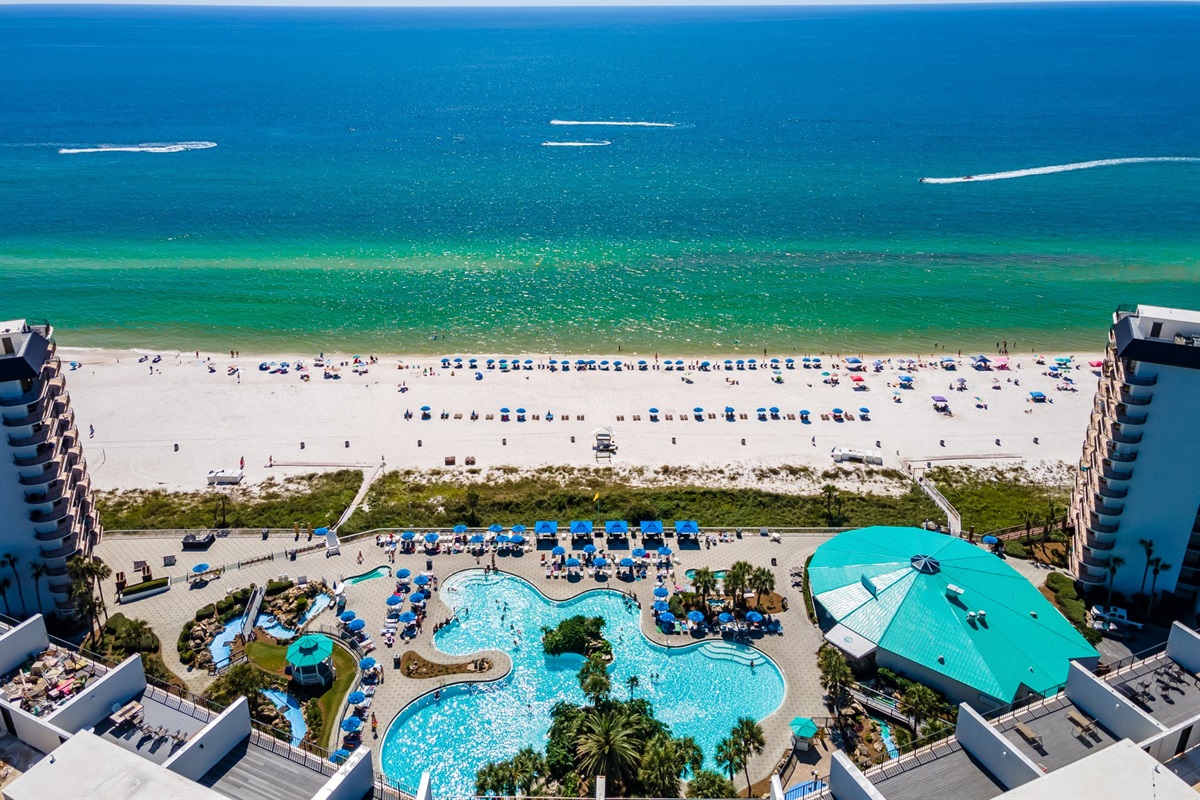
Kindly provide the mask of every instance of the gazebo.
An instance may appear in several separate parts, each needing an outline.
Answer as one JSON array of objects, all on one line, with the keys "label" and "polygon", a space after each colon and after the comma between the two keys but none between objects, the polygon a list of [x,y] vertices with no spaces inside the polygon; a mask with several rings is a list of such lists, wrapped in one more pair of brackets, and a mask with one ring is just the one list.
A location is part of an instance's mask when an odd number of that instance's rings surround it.
[{"label": "gazebo", "polygon": [[287,662],[291,666],[293,679],[301,685],[327,685],[334,680],[334,668],[332,662],[333,641],[327,636],[320,634],[310,634],[302,637],[290,645],[287,651]]}]

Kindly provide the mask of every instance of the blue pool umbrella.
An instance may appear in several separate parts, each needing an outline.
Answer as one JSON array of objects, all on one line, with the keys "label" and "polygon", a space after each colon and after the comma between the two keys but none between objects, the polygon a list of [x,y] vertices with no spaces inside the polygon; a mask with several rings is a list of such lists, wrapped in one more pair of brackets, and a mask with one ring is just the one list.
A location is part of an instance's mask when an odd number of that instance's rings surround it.
[{"label": "blue pool umbrella", "polygon": [[338,618],[343,622],[349,622],[353,621],[356,617],[356,612],[349,610],[342,613]]},{"label": "blue pool umbrella", "polygon": [[732,614],[727,612],[722,612],[718,618],[720,623],[727,624],[733,622],[734,618]]},{"label": "blue pool umbrella", "polygon": [[485,537],[481,534],[476,534],[471,536],[469,542],[472,544],[483,544],[485,541]]},{"label": "blue pool umbrella", "polygon": [[668,556],[672,555],[673,551],[668,546],[665,546],[658,548],[657,553],[661,556]]},{"label": "blue pool umbrella", "polygon": [[364,670],[370,669],[374,667],[378,661],[373,657],[364,657],[359,663],[359,667]]},{"label": "blue pool umbrella", "polygon": [[646,551],[642,548],[635,548],[631,554],[634,558],[642,558],[646,557]]},{"label": "blue pool umbrella", "polygon": [[455,525],[452,529],[454,533],[459,534],[467,532],[467,526],[462,524],[458,524],[460,525]]},{"label": "blue pool umbrella", "polygon": [[661,535],[663,532],[663,525],[661,521],[653,520],[645,521],[639,521],[639,526],[643,534],[648,535]]},{"label": "blue pool umbrella", "polygon": [[564,547],[560,546],[556,546],[551,550],[552,555],[556,556],[560,556],[565,555],[566,551]]},{"label": "blue pool umbrella", "polygon": [[763,621],[763,615],[755,611],[751,611],[746,614],[746,620],[751,623],[757,623]]},{"label": "blue pool umbrella", "polygon": [[405,541],[412,541],[415,537],[415,533],[412,531],[406,531],[401,534],[401,539]]},{"label": "blue pool umbrella", "polygon": [[665,587],[661,586],[656,588],[652,591],[655,597],[664,598],[669,596],[669,590]]},{"label": "blue pool umbrella", "polygon": [[328,535],[329,531],[327,527],[320,527],[313,530],[314,535],[323,536]]},{"label": "blue pool umbrella", "polygon": [[352,705],[357,705],[364,702],[367,696],[361,691],[354,691],[349,694],[347,698],[348,702]]},{"label": "blue pool umbrella", "polygon": [[656,414],[660,413],[659,409],[655,407],[651,407],[649,410],[650,415],[651,414]]},{"label": "blue pool umbrella", "polygon": [[626,557],[621,559],[620,566],[627,568],[633,567],[635,563],[632,558]]},{"label": "blue pool umbrella", "polygon": [[998,543],[1000,541],[996,536],[988,535],[983,537],[981,541],[985,544],[993,545]]},{"label": "blue pool umbrella", "polygon": [[424,536],[424,541],[427,543],[434,543],[438,541],[438,534],[434,533],[429,533]]},{"label": "blue pool umbrella", "polygon": [[803,409],[799,412],[801,416],[809,416],[811,412],[807,409]]},{"label": "blue pool umbrella", "polygon": [[196,564],[192,569],[193,573],[202,573],[208,571],[211,567],[206,563]]},{"label": "blue pool umbrella", "polygon": [[387,606],[395,606],[399,605],[403,603],[403,598],[399,595],[392,595],[388,596],[385,602]]},{"label": "blue pool umbrella", "polygon": [[411,624],[416,621],[416,616],[412,611],[402,613],[399,617],[400,622],[406,625]]},{"label": "blue pool umbrella", "polygon": [[397,579],[405,579],[409,578],[411,574],[410,570],[406,568],[403,568],[396,571],[395,575]]},{"label": "blue pool umbrella", "polygon": [[565,563],[567,567],[579,567],[580,563],[579,559],[572,557],[567,559]]},{"label": "blue pool umbrella", "polygon": [[593,562],[596,567],[603,567],[607,565],[608,561],[603,557],[598,557]]},{"label": "blue pool umbrella", "polygon": [[495,541],[499,544],[506,544],[511,541],[511,537],[506,534],[499,534],[495,537]]},{"label": "blue pool umbrella", "polygon": [[525,533],[527,529],[526,526],[518,524],[511,527],[511,532],[515,534],[521,534]]},{"label": "blue pool umbrella", "polygon": [[423,412],[427,412],[431,411],[431,407],[426,405],[427,406],[423,406],[419,409]]},{"label": "blue pool umbrella", "polygon": [[494,533],[500,533],[504,530],[502,526],[498,524],[494,524],[488,527],[489,532]]},{"label": "blue pool umbrella", "polygon": [[342,731],[351,732],[358,731],[362,726],[362,719],[356,716],[350,716],[343,720],[341,727]]},{"label": "blue pool umbrella", "polygon": [[510,543],[519,545],[522,544],[526,541],[525,537],[519,534],[515,534],[510,537]]},{"label": "blue pool umbrella", "polygon": [[676,617],[670,611],[660,614],[659,619],[661,622],[672,623],[676,621]]},{"label": "blue pool umbrella", "polygon": [[652,609],[656,613],[661,613],[666,612],[669,608],[669,604],[665,601],[660,600],[653,603]]},{"label": "blue pool umbrella", "polygon": [[590,555],[595,553],[597,548],[592,544],[588,544],[583,547],[583,552]]},{"label": "blue pool umbrella", "polygon": [[347,760],[350,755],[350,751],[343,749],[338,749],[329,756],[329,760],[333,763],[340,764]]},{"label": "blue pool umbrella", "polygon": [[698,623],[704,621],[704,615],[700,611],[695,610],[688,612],[687,616],[688,620],[694,623]]},{"label": "blue pool umbrella", "polygon": [[359,619],[355,619],[347,624],[347,629],[353,632],[357,632],[365,628],[366,624],[365,620]]},{"label": "blue pool umbrella", "polygon": [[414,580],[415,584],[422,586],[427,585],[430,581],[430,576],[422,574],[417,576]]},{"label": "blue pool umbrella", "polygon": [[425,602],[428,596],[427,594],[420,591],[416,591],[410,595],[409,599],[412,604],[421,604]]}]

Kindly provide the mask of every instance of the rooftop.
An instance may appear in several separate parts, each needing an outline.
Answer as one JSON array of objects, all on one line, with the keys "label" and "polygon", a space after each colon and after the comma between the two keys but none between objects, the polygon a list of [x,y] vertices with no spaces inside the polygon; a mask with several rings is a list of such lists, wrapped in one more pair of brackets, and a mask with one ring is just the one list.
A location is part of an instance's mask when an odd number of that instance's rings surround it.
[{"label": "rooftop", "polygon": [[1065,682],[1071,659],[1096,659],[1098,654],[1029,581],[992,553],[957,538],[921,529],[877,526],[843,533],[818,548],[808,569],[813,598],[842,626],[885,649],[1006,703],[1019,696],[1023,685],[1041,694],[1051,694]]},{"label": "rooftop", "polygon": [[888,800],[927,800],[931,798],[971,798],[975,800],[987,800],[1005,793],[1005,787],[954,739],[949,739],[894,762],[890,762],[866,775]]},{"label": "rooftop", "polygon": [[[1115,744],[1119,739],[1099,723],[1094,723],[1090,731],[1077,733],[1079,727],[1067,717],[1072,712],[1087,717],[1086,713],[1081,711],[1061,693],[1048,702],[1022,711],[995,724],[997,730],[1035,763],[1051,771],[1056,770]],[[1031,744],[1017,729],[1017,724],[1023,724],[1041,739],[1041,744]]]},{"label": "rooftop", "polygon": [[164,763],[187,738],[201,729],[212,716],[205,710],[150,686],[130,699],[142,703],[143,713],[139,722],[116,725],[107,717],[95,726],[96,735],[158,764]]},{"label": "rooftop", "polygon": [[1200,679],[1179,665],[1166,654],[1162,653],[1118,672],[1105,676],[1105,680],[1116,690],[1130,699],[1156,720],[1169,728],[1177,724],[1200,715]]},{"label": "rooftop", "polygon": [[1149,798],[1160,800],[1193,800],[1196,796],[1193,789],[1169,771],[1160,768],[1160,763],[1129,740],[1123,740],[1104,750],[1102,754],[1094,754],[1048,775],[1020,786],[1005,794],[1006,800],[1056,800],[1069,797],[1085,797],[1094,800]]},{"label": "rooftop", "polygon": [[198,779],[198,783],[234,800],[278,800],[283,797],[313,797],[325,784],[334,769],[318,771],[289,758],[290,750],[285,743],[280,743],[280,753],[274,752],[266,747],[250,743],[260,735],[253,733],[231,748],[219,762]]}]

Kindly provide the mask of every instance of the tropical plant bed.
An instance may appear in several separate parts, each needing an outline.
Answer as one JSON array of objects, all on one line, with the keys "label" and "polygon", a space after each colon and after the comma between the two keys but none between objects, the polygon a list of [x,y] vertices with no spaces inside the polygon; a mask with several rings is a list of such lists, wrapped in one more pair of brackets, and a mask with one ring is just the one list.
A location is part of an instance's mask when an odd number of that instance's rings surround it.
[{"label": "tropical plant bed", "polygon": [[[303,687],[289,682],[288,691],[296,697],[305,708],[306,719],[320,719],[320,728],[310,724],[307,739],[323,748],[327,747],[332,728],[338,721],[338,712],[357,673],[357,666],[353,657],[341,647],[335,646],[332,653],[335,675],[334,683],[326,690]],[[255,641],[247,643],[245,650],[248,661],[258,669],[272,676],[285,676],[287,645]],[[311,713],[308,707],[311,702],[315,704],[320,714]]]},{"label": "tropical plant bed", "polygon": [[478,658],[466,663],[448,665],[431,662],[410,649],[401,656],[401,673],[407,677],[416,679],[437,678],[463,674],[482,674],[487,672],[492,668],[493,664],[489,658]]},{"label": "tropical plant bed", "polygon": [[145,673],[150,676],[170,685],[185,689],[187,685],[165,665],[160,655],[161,642],[144,621],[131,620],[120,613],[114,613],[106,620],[100,640],[96,641],[94,635],[87,638],[84,643],[84,648],[113,662],[120,662],[133,653],[140,653]]}]

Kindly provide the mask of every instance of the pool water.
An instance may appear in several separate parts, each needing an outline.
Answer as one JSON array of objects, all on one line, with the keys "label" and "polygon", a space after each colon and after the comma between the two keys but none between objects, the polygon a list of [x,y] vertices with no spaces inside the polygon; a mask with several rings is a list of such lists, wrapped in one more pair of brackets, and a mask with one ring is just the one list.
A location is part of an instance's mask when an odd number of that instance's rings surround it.
[{"label": "pool water", "polygon": [[779,708],[785,696],[785,682],[779,668],[762,653],[750,647],[722,641],[669,649],[652,643],[639,632],[639,611],[615,591],[597,590],[558,604],[543,597],[530,583],[511,575],[486,575],[479,569],[456,574],[442,584],[440,598],[454,609],[459,619],[434,635],[435,647],[448,654],[460,657],[486,649],[499,649],[512,657],[513,669],[506,678],[490,683],[444,688],[438,701],[430,693],[406,707],[389,726],[380,755],[384,772],[403,786],[416,787],[423,771],[429,770],[436,796],[466,796],[474,794],[474,774],[485,762],[510,757],[524,746],[544,749],[553,705],[560,700],[581,704],[586,701],[575,679],[583,658],[572,654],[547,658],[541,649],[541,630],[575,614],[606,618],[605,634],[613,646],[615,660],[609,669],[614,697],[629,698],[628,677],[640,678],[633,695],[652,702],[657,717],[671,726],[674,734],[693,736],[704,751],[709,768],[718,741],[726,736],[738,716],[764,719]]},{"label": "pool water", "polygon": [[887,721],[879,718],[872,717],[871,719],[880,727],[881,733],[881,738],[885,749],[890,759],[894,759],[899,758],[900,754],[889,725]]},{"label": "pool water", "polygon": [[[714,572],[715,579],[722,581],[726,578],[727,572],[726,570],[719,570]],[[689,581],[693,580],[697,571],[696,569],[690,569],[685,572],[686,577]]]},{"label": "pool water", "polygon": [[380,566],[366,573],[346,579],[345,583],[352,584],[357,584],[365,581],[390,575],[390,569],[385,566]]},{"label": "pool water", "polygon": [[274,689],[261,689],[261,693],[269,699],[277,709],[286,706],[284,715],[291,725],[292,738],[290,743],[294,746],[299,746],[307,731],[303,710],[298,700],[290,694]]},{"label": "pool water", "polygon": [[[240,632],[245,618],[244,614],[227,624],[214,638],[208,647],[215,663],[220,664],[231,656],[231,644]],[[299,631],[285,627],[272,615],[260,613],[256,619],[256,627],[260,627],[271,636],[280,640],[287,640],[295,637]],[[332,603],[332,596],[321,594],[313,598],[309,607],[298,621],[298,629]]]}]

